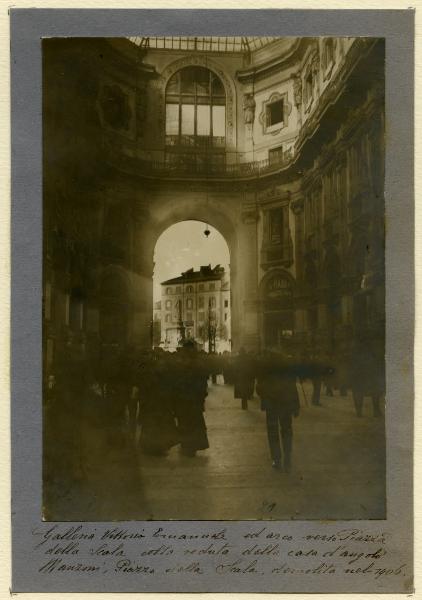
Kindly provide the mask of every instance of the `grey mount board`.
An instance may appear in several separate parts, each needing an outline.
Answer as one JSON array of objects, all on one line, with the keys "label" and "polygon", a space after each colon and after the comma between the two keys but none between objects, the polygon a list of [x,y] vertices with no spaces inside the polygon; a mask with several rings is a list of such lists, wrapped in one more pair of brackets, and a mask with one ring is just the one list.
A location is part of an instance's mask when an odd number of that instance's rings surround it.
[{"label": "grey mount board", "polygon": [[[413,246],[414,220],[413,168],[414,12],[410,10],[224,10],[123,10],[11,9],[12,193],[12,337],[11,345],[12,487],[12,592],[141,592],[361,592],[412,592],[413,530],[412,486],[414,277]],[[36,549],[39,531],[46,532],[53,525],[41,522],[41,265],[42,261],[41,212],[42,175],[41,170],[41,37],[74,36],[197,35],[225,35],[316,36],[321,35],[386,37],[387,130],[388,136],[386,165],[387,273],[387,393],[397,401],[389,403],[387,418],[387,521],[373,523],[353,522],[312,524],[312,531],[324,535],[343,528],[388,532],[392,565],[397,569],[406,564],[405,576],[353,577],[338,574],[331,577],[313,573],[300,577],[220,574],[209,570],[200,575],[190,572],[180,572],[169,577],[162,573],[151,576],[129,575],[101,569],[88,574],[81,571],[45,574],[39,571],[42,557]],[[245,536],[265,527],[291,533],[299,538],[311,530],[308,522],[281,522],[276,524],[264,522],[226,522],[120,523],[128,532],[143,530],[147,535],[161,526],[173,534],[226,530],[233,544],[241,543]],[[102,532],[116,524],[85,524],[84,528]]]}]

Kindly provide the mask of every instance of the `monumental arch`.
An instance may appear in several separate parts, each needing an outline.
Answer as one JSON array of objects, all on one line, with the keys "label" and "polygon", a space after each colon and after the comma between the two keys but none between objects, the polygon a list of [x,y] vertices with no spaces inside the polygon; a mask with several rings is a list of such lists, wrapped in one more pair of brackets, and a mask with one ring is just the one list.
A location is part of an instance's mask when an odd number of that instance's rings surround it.
[{"label": "monumental arch", "polygon": [[177,221],[192,219],[210,223],[220,231],[229,245],[231,258],[233,349],[259,350],[286,345],[299,351],[323,354],[347,350],[357,340],[369,339],[381,356],[384,351],[384,43],[380,40],[369,38],[238,38],[218,38],[213,38],[53,39],[43,41],[44,179],[44,369],[48,372],[64,352],[97,359],[104,344],[119,348],[129,345],[149,348],[151,339],[153,251],[160,233]]}]

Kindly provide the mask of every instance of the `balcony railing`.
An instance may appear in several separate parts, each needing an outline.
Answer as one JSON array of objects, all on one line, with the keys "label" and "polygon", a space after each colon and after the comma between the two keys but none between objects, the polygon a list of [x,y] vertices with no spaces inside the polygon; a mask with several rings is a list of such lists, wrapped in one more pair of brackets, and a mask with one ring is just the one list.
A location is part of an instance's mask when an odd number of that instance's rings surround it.
[{"label": "balcony railing", "polygon": [[215,178],[226,177],[230,178],[247,177],[256,177],[280,170],[289,166],[293,160],[293,152],[285,151],[276,162],[274,158],[251,162],[243,162],[228,164],[221,160],[221,154],[219,160],[214,162],[211,155],[206,157],[199,155],[193,156],[191,160],[186,159],[176,160],[174,156],[169,160],[164,161],[148,160],[142,160],[137,161],[137,169],[143,174],[153,176],[174,176]]}]

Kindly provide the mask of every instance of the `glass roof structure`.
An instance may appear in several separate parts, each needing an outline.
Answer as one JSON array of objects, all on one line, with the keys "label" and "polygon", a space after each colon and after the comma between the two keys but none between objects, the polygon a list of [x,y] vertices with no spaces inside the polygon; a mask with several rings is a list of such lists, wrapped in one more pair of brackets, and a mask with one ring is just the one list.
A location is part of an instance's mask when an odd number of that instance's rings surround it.
[{"label": "glass roof structure", "polygon": [[234,52],[239,53],[252,52],[265,46],[278,39],[275,37],[240,37],[232,36],[208,37],[201,36],[197,37],[131,37],[128,39],[141,48],[180,50],[186,50],[214,52]]}]

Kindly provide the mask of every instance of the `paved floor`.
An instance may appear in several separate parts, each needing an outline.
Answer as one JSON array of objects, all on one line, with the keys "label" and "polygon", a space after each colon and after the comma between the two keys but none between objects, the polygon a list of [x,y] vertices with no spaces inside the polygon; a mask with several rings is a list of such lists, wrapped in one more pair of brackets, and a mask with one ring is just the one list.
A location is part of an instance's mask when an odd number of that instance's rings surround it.
[{"label": "paved floor", "polygon": [[384,419],[372,417],[370,399],[366,399],[365,416],[359,419],[355,416],[351,397],[323,397],[323,407],[310,406],[303,394],[310,400],[312,387],[306,384],[301,391],[301,414],[294,422],[293,470],[289,475],[272,470],[268,449],[265,424],[265,413],[260,410],[258,398],[251,400],[248,411],[240,410],[240,400],[234,400],[232,386],[212,385],[206,403],[206,418],[210,448],[199,453],[195,459],[183,457],[177,448],[173,448],[167,458],[139,456],[139,466],[145,503],[139,512],[142,518],[167,519],[331,519],[365,519],[384,518]]},{"label": "paved floor", "polygon": [[176,446],[167,457],[144,456],[132,443],[122,450],[112,450],[92,437],[88,454],[92,458],[87,478],[67,489],[50,490],[46,518],[54,520],[176,520],[317,519],[384,519],[385,477],[384,418],[373,418],[370,399],[365,400],[364,418],[355,417],[352,397],[322,397],[323,407],[309,406],[312,387],[306,384],[301,391],[301,415],[294,421],[293,466],[291,475],[272,470],[267,443],[264,412],[260,410],[258,397],[252,400],[248,411],[241,411],[240,400],[233,399],[233,387],[223,385],[210,385],[205,412],[210,448],[193,458],[183,457]]}]

